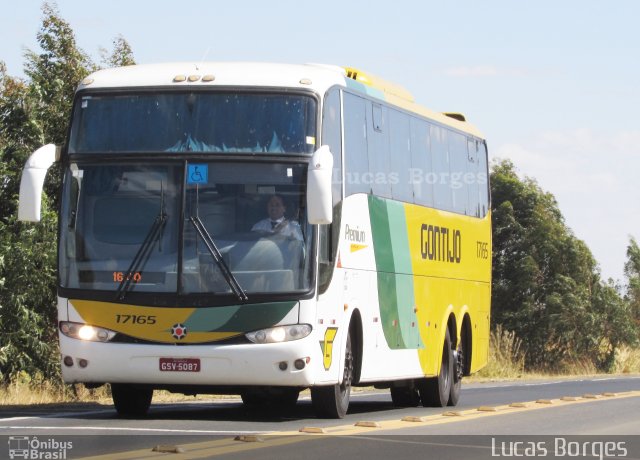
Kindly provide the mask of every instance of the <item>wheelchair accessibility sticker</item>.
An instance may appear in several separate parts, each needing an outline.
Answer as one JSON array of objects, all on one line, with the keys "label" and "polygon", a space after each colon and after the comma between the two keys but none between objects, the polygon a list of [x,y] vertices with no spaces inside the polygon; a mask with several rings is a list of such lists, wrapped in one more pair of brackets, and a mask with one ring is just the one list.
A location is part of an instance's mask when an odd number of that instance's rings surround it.
[{"label": "wheelchair accessibility sticker", "polygon": [[189,164],[187,174],[187,184],[208,184],[208,164]]}]

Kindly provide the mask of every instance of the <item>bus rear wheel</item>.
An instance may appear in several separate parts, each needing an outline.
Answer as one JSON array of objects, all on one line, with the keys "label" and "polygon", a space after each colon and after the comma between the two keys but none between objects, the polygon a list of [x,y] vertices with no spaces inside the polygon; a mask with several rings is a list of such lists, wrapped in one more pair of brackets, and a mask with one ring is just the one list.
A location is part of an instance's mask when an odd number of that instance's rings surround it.
[{"label": "bus rear wheel", "polygon": [[452,383],[448,403],[449,406],[456,406],[459,400],[461,391],[461,386],[465,364],[464,361],[465,358],[464,353],[465,348],[462,345],[452,353],[453,370],[452,371]]},{"label": "bus rear wheel", "polygon": [[440,371],[437,377],[424,379],[420,383],[419,393],[423,406],[428,407],[444,407],[448,404],[453,384],[453,353],[449,331],[447,328],[441,359]]},{"label": "bus rear wheel", "polygon": [[312,387],[311,390],[312,403],[317,416],[321,418],[342,418],[346,415],[349,404],[351,385],[354,375],[354,360],[353,351],[351,343],[351,333],[349,332],[347,339],[342,383],[329,386]]},{"label": "bus rear wheel", "polygon": [[134,386],[126,384],[111,384],[111,390],[113,402],[118,415],[126,417],[143,416],[148,412],[151,402],[153,393],[153,389],[142,388],[138,388]]}]

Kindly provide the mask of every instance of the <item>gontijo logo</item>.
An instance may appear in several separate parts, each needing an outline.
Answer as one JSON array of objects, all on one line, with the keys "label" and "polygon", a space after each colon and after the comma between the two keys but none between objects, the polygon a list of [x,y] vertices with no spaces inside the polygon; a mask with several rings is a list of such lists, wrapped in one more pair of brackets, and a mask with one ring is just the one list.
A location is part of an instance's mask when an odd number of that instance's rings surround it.
[{"label": "gontijo logo", "polygon": [[11,436],[8,438],[9,458],[13,460],[18,458],[33,459],[62,460],[67,459],[67,451],[72,449],[73,445],[71,441],[57,441],[52,438],[45,440],[40,440],[36,437],[22,436]]},{"label": "gontijo logo", "polygon": [[422,258],[426,260],[461,264],[462,254],[462,240],[461,231],[457,229],[451,229],[446,227],[423,223],[421,227],[421,237],[420,241]]}]

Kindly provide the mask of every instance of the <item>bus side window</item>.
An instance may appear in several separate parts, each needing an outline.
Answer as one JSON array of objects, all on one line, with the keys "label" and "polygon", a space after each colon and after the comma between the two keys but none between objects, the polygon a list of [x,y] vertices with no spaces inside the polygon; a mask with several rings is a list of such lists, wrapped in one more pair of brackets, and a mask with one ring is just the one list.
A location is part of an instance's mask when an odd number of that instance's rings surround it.
[{"label": "bus side window", "polygon": [[[386,126],[388,123],[388,115],[389,109],[385,106],[381,107],[377,104],[367,101],[367,130],[366,135],[367,139],[368,159],[368,163],[369,167],[368,174],[362,177],[362,181],[367,183],[373,194],[380,197],[391,198],[391,186],[388,175],[390,166],[389,155],[389,130]],[[378,119],[376,124],[373,114],[378,112]],[[373,109],[377,106],[379,107],[379,111]]]},{"label": "bus side window", "polygon": [[342,203],[338,203],[333,210],[333,222],[329,225],[319,225],[320,236],[319,240],[319,280],[318,278],[319,293],[322,294],[328,287],[332,277],[334,265],[336,265],[337,247],[339,241],[340,221],[340,217],[342,213]]},{"label": "bus side window", "polygon": [[450,175],[450,157],[447,133],[447,129],[434,125],[430,125],[430,132],[431,146],[432,152],[433,170],[435,182],[434,187],[434,204],[437,209],[452,211],[452,193]]},{"label": "bus side window", "polygon": [[319,266],[319,293],[324,292],[328,286],[332,275],[337,249],[338,238],[337,233],[340,227],[342,192],[342,133],[341,110],[341,92],[337,87],[328,92],[324,100],[323,115],[323,126],[321,143],[329,146],[334,158],[334,167],[332,181],[332,193],[334,212],[332,225],[319,225],[319,250],[318,254]]},{"label": "bus side window", "polygon": [[479,182],[479,165],[478,158],[479,142],[472,138],[467,139],[467,147],[468,151],[467,172],[465,176],[465,184],[467,184],[468,190],[468,197],[469,205],[467,214],[476,217],[480,217],[481,213]]},{"label": "bus side window", "polygon": [[411,121],[409,116],[397,110],[389,110],[390,130],[390,154],[389,167],[387,179],[391,185],[393,199],[409,203],[414,202],[414,192],[412,184],[411,171],[412,163],[411,152],[412,148],[411,137]]},{"label": "bus side window", "polygon": [[344,97],[344,141],[345,149],[344,153],[345,157],[345,197],[357,193],[365,193],[367,194],[371,192],[371,185],[368,179],[370,169],[367,148],[366,105],[364,99],[348,93],[343,93]]},{"label": "bus side window", "polygon": [[321,141],[322,145],[328,145],[333,156],[334,162],[332,180],[332,187],[333,207],[342,200],[342,140],[341,105],[340,90],[336,88],[329,91],[326,96],[324,102],[322,124],[322,137]]},{"label": "bus side window", "polygon": [[409,179],[413,187],[414,202],[419,205],[433,207],[434,205],[434,176],[433,171],[429,124],[423,120],[413,118],[411,121],[411,167]]},{"label": "bus side window", "polygon": [[452,211],[464,215],[474,215],[468,211],[469,204],[467,199],[469,199],[468,192],[469,185],[465,182],[465,175],[468,170],[468,150],[466,137],[461,134],[450,131],[448,134],[448,141],[450,161],[450,178],[452,202]]},{"label": "bus side window", "polygon": [[488,169],[488,163],[486,143],[481,141],[479,142],[478,165],[478,183],[480,203],[480,213],[479,217],[485,217],[489,210],[489,189],[488,180],[489,176]]}]

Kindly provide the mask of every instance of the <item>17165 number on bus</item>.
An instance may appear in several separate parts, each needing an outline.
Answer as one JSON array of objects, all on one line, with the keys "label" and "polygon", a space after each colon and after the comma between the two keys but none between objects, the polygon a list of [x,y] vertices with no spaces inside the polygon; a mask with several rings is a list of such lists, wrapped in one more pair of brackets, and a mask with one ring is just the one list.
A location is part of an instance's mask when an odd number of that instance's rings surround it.
[{"label": "17165 number on bus", "polygon": [[178,372],[200,372],[200,358],[159,358],[159,371]]}]

